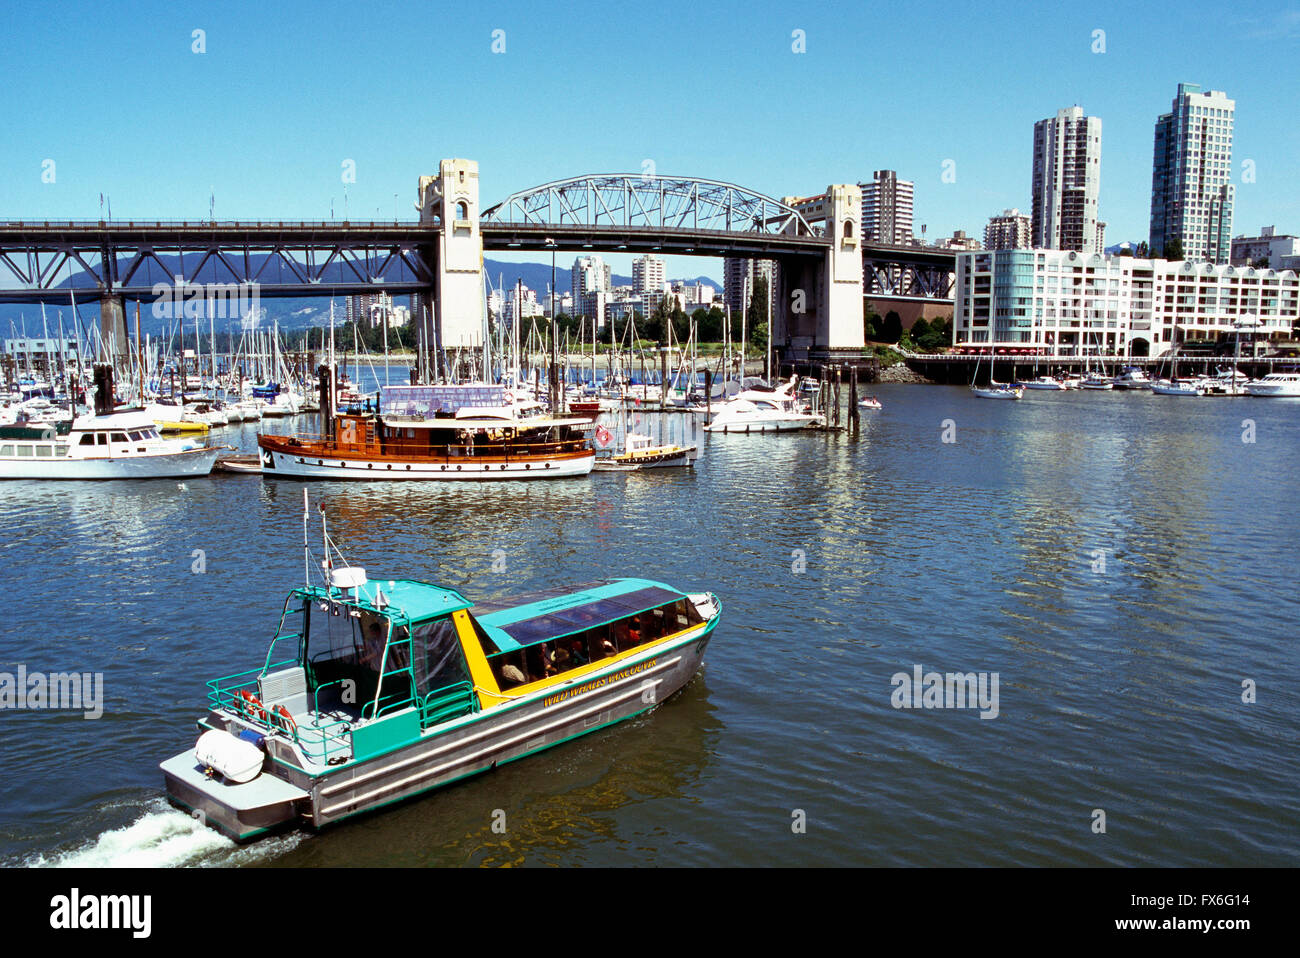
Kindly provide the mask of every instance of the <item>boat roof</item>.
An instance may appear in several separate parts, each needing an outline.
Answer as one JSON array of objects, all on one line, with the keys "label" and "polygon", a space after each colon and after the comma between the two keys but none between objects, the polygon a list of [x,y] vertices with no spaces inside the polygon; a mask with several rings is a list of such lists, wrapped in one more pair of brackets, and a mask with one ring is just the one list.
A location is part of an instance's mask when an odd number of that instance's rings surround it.
[{"label": "boat roof", "polygon": [[72,431],[83,431],[99,429],[157,428],[155,422],[141,410],[132,410],[103,415],[88,415],[77,417],[72,426]]},{"label": "boat roof", "polygon": [[604,580],[480,603],[475,609],[475,618],[501,651],[513,651],[532,644],[553,639],[618,620],[682,598],[685,594],[663,583],[641,578],[621,578]]},{"label": "boat roof", "polygon": [[[411,579],[371,579],[358,589],[355,600],[337,588],[327,591],[319,586],[295,590],[313,599],[327,599],[337,602],[350,602],[391,616],[404,617],[413,622],[469,608],[473,605],[456,590]],[[375,607],[376,589],[381,590],[386,604],[382,610]]]},{"label": "boat roof", "polygon": [[573,426],[586,426],[592,424],[589,418],[551,418],[546,416],[522,418],[495,417],[475,418],[439,418],[417,419],[385,414],[382,418],[384,425],[399,428],[443,429],[458,430],[474,429],[535,428],[572,425]]}]

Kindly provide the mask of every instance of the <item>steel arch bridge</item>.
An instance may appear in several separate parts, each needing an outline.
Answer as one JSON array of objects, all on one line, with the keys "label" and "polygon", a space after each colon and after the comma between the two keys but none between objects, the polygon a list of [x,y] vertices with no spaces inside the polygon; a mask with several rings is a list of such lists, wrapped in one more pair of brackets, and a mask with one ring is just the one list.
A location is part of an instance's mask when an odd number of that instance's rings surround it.
[{"label": "steel arch bridge", "polygon": [[700,178],[641,175],[602,174],[572,177],[517,192],[481,213],[482,226],[610,227],[664,231],[750,233],[803,238],[822,238],[822,229],[813,226],[795,209],[773,198],[733,184]]}]

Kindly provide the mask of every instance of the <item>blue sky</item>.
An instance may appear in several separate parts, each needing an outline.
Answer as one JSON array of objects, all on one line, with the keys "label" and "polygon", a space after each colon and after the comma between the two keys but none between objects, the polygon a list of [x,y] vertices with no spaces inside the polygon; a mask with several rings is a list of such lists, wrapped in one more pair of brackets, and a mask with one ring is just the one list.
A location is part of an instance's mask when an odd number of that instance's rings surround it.
[{"label": "blue sky", "polygon": [[[344,215],[343,161],[354,160],[357,174],[345,200],[351,218],[411,216],[417,178],[451,155],[478,160],[484,206],[520,189],[584,172],[638,172],[649,158],[660,172],[723,179],[776,196],[810,193],[890,167],[916,183],[916,222],[931,238],[961,229],[980,236],[987,217],[1007,207],[1028,208],[1032,123],[1074,103],[1104,121],[1100,211],[1110,243],[1147,236],[1153,122],[1182,80],[1225,91],[1237,101],[1233,159],[1238,199],[1233,232],[1255,234],[1262,224],[1300,233],[1300,124],[1295,123],[1300,85],[1300,5],[1183,3],[1175,7],[1098,3],[1058,8],[1035,4],[842,3],[817,6],[759,3],[556,4],[229,3],[8,4],[0,48],[7,89],[0,107],[0,217],[98,218],[100,193],[110,196],[114,218],[205,217],[214,191],[218,218],[324,218]],[[670,275],[720,274],[715,261],[673,258]],[[492,53],[493,30],[505,30],[505,54]],[[206,53],[192,52],[195,29],[205,30]],[[792,52],[794,30],[804,31],[806,53]],[[54,160],[55,183],[41,181],[44,161]],[[941,181],[945,160],[955,162],[956,182]],[[1246,159],[1255,161],[1255,183],[1241,178]],[[630,257],[618,257],[615,272],[630,273]],[[1094,53],[1096,30],[1104,31],[1105,52]]]}]

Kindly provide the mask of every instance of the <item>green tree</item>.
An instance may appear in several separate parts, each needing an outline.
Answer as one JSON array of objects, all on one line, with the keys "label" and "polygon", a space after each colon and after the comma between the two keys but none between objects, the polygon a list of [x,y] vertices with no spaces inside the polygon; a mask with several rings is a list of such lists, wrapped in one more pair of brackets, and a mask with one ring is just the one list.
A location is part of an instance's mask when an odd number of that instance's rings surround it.
[{"label": "green tree", "polygon": [[1172,261],[1181,261],[1185,259],[1183,244],[1180,238],[1176,237],[1165,245],[1163,258]]},{"label": "green tree", "polygon": [[758,325],[767,323],[768,311],[768,284],[765,276],[758,276],[755,281],[751,296],[751,300],[746,315],[748,330],[752,331],[757,329]]},{"label": "green tree", "polygon": [[761,352],[765,352],[768,344],[768,325],[765,320],[756,325],[751,331],[751,341],[756,348]]},{"label": "green tree", "polygon": [[1148,242],[1144,240],[1145,241],[1140,241],[1135,250],[1135,256],[1138,258],[1150,258],[1150,248]]},{"label": "green tree", "polygon": [[882,331],[882,317],[877,313],[873,311],[866,311],[864,318],[864,339],[867,341],[875,341],[879,339]]}]

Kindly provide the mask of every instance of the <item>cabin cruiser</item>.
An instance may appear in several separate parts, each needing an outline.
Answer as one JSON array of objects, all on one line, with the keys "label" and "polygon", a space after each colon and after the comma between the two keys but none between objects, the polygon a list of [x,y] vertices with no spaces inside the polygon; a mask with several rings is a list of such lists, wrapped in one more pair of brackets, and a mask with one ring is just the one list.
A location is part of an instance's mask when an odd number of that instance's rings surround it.
[{"label": "cabin cruiser", "polygon": [[1151,379],[1141,367],[1131,366],[1126,368],[1112,380],[1115,389],[1149,389],[1153,386]]},{"label": "cabin cruiser", "polygon": [[532,754],[647,711],[668,699],[694,677],[720,616],[720,602],[712,593],[688,593],[646,578],[611,578],[475,605],[453,589],[409,579],[368,580],[363,569],[326,561],[323,584],[296,588],[284,603],[277,632],[261,665],[207,682],[207,711],[197,722],[198,742],[161,763],[168,801],[239,842],[284,825],[321,828]]},{"label": "cabin cruiser", "polygon": [[1253,382],[1247,383],[1244,387],[1247,394],[1255,397],[1278,398],[1293,398],[1300,397],[1300,372],[1294,371],[1283,371],[1271,373]]},{"label": "cabin cruiser", "polygon": [[810,413],[793,394],[796,381],[792,380],[772,390],[748,389],[738,392],[734,398],[724,404],[704,428],[708,432],[739,432],[792,431],[825,424],[824,417]]},{"label": "cabin cruiser", "polygon": [[1068,387],[1063,380],[1059,380],[1050,376],[1041,376],[1036,379],[1017,384],[1028,390],[1040,390],[1065,391]]},{"label": "cabin cruiser", "polygon": [[209,474],[222,447],[199,445],[189,440],[163,438],[151,418],[140,410],[77,417],[66,436],[57,435],[53,427],[6,429],[0,441],[0,479],[129,479],[204,476]]},{"label": "cabin cruiser", "polygon": [[1192,397],[1203,397],[1206,392],[1204,381],[1199,379],[1191,380],[1156,379],[1150,387],[1153,395]]},{"label": "cabin cruiser", "polygon": [[586,417],[556,418],[532,411],[531,405],[508,398],[504,386],[481,384],[383,386],[380,390],[377,412],[339,414],[329,418],[325,437],[258,434],[263,476],[309,479],[376,479],[409,480],[536,479],[581,476],[591,473],[596,457],[589,438],[594,424]]}]

